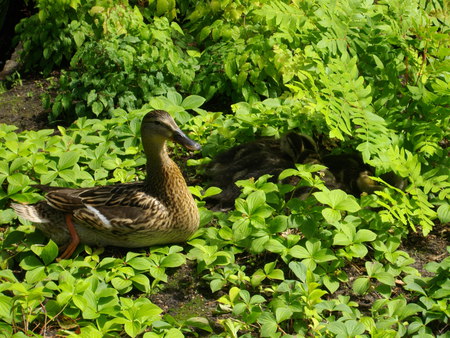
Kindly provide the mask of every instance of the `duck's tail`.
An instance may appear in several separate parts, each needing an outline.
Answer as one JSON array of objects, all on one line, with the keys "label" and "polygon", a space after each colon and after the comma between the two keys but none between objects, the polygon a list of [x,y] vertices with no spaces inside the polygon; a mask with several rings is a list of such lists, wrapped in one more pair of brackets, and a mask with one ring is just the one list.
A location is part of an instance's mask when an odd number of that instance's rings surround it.
[{"label": "duck's tail", "polygon": [[11,206],[15,211],[17,215],[25,219],[35,223],[49,223],[50,221],[47,216],[48,205],[44,202],[31,205],[12,203],[11,202]]}]

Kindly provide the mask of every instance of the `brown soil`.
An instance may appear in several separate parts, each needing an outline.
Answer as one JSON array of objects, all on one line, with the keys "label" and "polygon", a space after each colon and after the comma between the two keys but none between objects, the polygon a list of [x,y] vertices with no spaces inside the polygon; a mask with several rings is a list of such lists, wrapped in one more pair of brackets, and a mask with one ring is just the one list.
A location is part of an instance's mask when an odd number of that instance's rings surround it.
[{"label": "brown soil", "polygon": [[[164,286],[162,291],[150,296],[150,300],[161,308],[165,314],[168,314],[181,324],[186,320],[192,317],[203,317],[207,319],[212,329],[217,332],[221,331],[218,321],[227,317],[218,313],[216,300],[220,295],[211,293],[208,284],[200,279],[196,272],[195,263],[191,261],[176,269],[173,274],[169,277],[168,283]],[[205,334],[205,331],[198,331],[197,334]]]},{"label": "brown soil", "polygon": [[49,128],[48,116],[48,112],[44,110],[41,100],[41,95],[44,94],[45,90],[48,86],[48,82],[41,80],[23,80],[14,86],[9,90],[0,94],[0,122],[18,127],[18,132],[25,130],[36,130]]}]

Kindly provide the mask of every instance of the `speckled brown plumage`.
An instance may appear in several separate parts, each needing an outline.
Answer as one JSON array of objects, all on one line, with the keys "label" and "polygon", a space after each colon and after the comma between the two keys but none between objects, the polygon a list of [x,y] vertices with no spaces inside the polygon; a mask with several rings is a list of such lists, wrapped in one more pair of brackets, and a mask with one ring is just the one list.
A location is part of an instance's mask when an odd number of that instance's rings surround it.
[{"label": "speckled brown plumage", "polygon": [[141,247],[159,244],[183,242],[198,228],[199,222],[198,209],[179,168],[169,157],[166,148],[166,140],[172,140],[191,150],[197,150],[201,147],[184,135],[169,114],[163,111],[152,111],[144,117],[141,129],[143,145],[147,158],[147,179],[143,182],[79,189],[60,188],[38,185],[37,187],[46,192],[46,200],[34,205],[11,204],[18,215],[31,221],[49,237],[62,246],[72,239],[65,221],[65,215],[70,215],[81,243],[103,246]]}]

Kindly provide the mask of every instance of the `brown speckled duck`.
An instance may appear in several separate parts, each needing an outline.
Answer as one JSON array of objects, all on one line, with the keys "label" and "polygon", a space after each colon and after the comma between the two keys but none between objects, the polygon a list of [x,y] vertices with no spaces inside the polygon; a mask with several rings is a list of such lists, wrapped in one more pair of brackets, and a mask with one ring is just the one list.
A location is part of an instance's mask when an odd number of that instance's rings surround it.
[{"label": "brown speckled duck", "polygon": [[147,173],[146,180],[142,182],[78,189],[51,187],[41,185],[37,187],[46,192],[45,200],[33,205],[26,205],[13,203],[12,206],[18,215],[34,223],[44,234],[52,239],[59,245],[68,245],[60,258],[70,258],[79,243],[98,246],[116,246],[132,248],[149,246],[159,244],[182,242],[195,232],[199,225],[199,215],[196,203],[189,191],[184,178],[179,168],[169,156],[166,147],[166,141],[171,140],[190,150],[199,150],[200,146],[185,135],[166,111],[155,110],[148,113],[143,119],[141,127],[142,142],[147,159]]},{"label": "brown speckled duck", "polygon": [[215,157],[208,167],[206,173],[209,179],[210,186],[216,186],[222,189],[221,193],[210,198],[217,208],[223,208],[227,209],[233,205],[235,200],[240,195],[240,190],[235,184],[236,181],[252,178],[256,179],[265,174],[270,174],[276,180],[281,172],[286,169],[295,167],[295,163],[303,163],[307,157],[314,157],[317,152],[316,144],[309,136],[293,132],[289,132],[281,137],[281,139],[267,138],[263,138],[231,148]]}]

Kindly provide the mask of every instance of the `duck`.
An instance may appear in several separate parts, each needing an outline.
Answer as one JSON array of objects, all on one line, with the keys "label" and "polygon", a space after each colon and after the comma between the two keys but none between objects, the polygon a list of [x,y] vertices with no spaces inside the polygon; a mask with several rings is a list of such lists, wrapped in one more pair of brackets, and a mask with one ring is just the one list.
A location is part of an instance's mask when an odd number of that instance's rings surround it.
[{"label": "duck", "polygon": [[282,171],[288,168],[295,168],[295,163],[302,163],[308,158],[314,158],[317,153],[317,147],[313,139],[307,135],[297,133],[292,131],[285,134],[279,139],[264,137],[251,142],[241,144],[218,154],[208,165],[206,169],[206,174],[209,186],[215,186],[222,189],[221,193],[209,198],[215,209],[228,209],[234,205],[235,199],[239,196],[241,191],[235,184],[235,181],[249,179],[251,178],[256,179],[265,174],[272,175],[272,180],[277,178]]},{"label": "duck", "polygon": [[66,188],[37,185],[36,187],[45,193],[45,199],[35,204],[24,204],[12,203],[12,207],[18,216],[30,221],[57,244],[66,248],[58,259],[65,259],[71,257],[79,243],[95,246],[115,246],[129,248],[147,247],[155,245],[184,242],[198,229],[200,221],[197,205],[178,166],[169,156],[166,142],[170,140],[191,151],[200,150],[201,146],[184,134],[169,113],[162,110],[154,110],[147,113],[143,118],[141,126],[141,137],[143,147],[147,160],[145,181],[86,188]]}]

